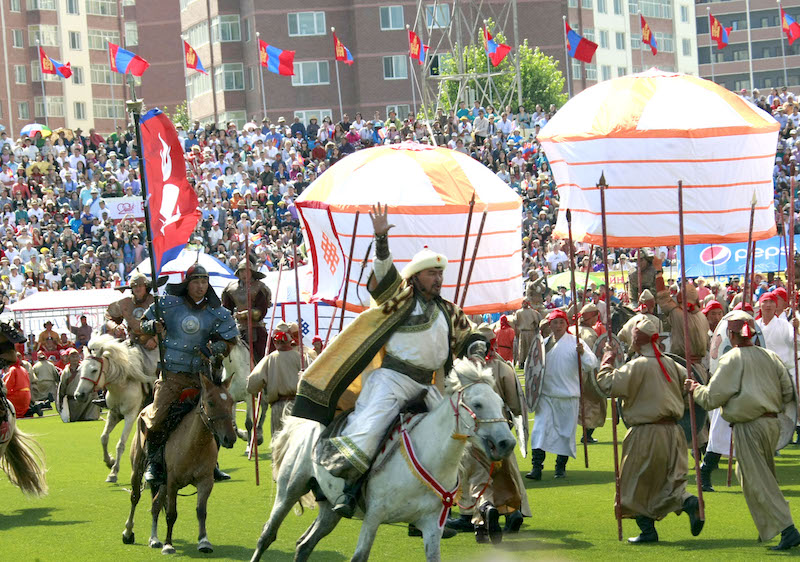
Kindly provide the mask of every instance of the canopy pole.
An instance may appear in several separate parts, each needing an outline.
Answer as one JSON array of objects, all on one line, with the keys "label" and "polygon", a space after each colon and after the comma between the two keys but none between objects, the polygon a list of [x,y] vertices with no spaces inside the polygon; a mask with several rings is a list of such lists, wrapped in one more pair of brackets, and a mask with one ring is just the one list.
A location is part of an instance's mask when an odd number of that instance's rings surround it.
[{"label": "canopy pole", "polygon": [[581,354],[578,350],[581,346],[579,319],[579,311],[577,305],[577,293],[575,281],[575,260],[571,220],[571,211],[568,207],[566,211],[566,217],[568,228],[569,254],[570,258],[571,290],[576,340],[577,344],[576,348],[578,371],[578,378],[580,393],[579,401],[580,409],[580,420],[582,428],[585,468],[589,468],[587,433],[585,422],[585,405],[583,389],[583,378]]}]

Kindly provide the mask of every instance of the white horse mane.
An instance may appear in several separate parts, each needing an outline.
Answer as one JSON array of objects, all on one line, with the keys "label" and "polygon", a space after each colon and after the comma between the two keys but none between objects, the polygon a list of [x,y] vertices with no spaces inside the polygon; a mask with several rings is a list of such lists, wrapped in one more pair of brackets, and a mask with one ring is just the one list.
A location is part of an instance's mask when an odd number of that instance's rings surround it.
[{"label": "white horse mane", "polygon": [[486,384],[495,390],[495,380],[490,368],[481,368],[475,362],[464,359],[456,360],[452,369],[445,380],[445,389],[446,393],[451,393],[461,391],[466,387],[473,384]]},{"label": "white horse mane", "polygon": [[127,343],[119,341],[112,334],[103,334],[101,335],[94,335],[87,345],[85,352],[87,358],[91,356],[103,359],[107,364],[105,374],[107,382],[112,383],[122,376],[141,383],[149,383],[153,382],[145,373],[140,352],[134,353],[134,348],[129,347]]}]

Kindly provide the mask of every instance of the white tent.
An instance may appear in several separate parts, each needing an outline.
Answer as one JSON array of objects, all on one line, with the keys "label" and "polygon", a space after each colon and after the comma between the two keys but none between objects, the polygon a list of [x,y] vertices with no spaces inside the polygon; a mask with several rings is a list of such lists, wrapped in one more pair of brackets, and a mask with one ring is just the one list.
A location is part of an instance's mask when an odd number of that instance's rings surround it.
[{"label": "white tent", "polygon": [[122,298],[125,294],[113,289],[93,289],[89,290],[61,291],[46,291],[38,292],[24,299],[6,307],[6,311],[12,312],[15,320],[19,322],[24,333],[38,335],[44,328],[44,322],[52,320],[55,330],[60,333],[67,333],[66,319],[68,315],[73,326],[78,326],[80,316],[86,314],[88,324],[95,328],[99,327],[103,321],[106,309],[112,303]]},{"label": "white tent", "polygon": [[[219,260],[208,254],[184,248],[177,257],[164,265],[160,274],[169,276],[168,284],[178,284],[183,281],[186,271],[196,262],[203,266],[209,272],[209,282],[219,296],[231,281],[236,279],[234,272]],[[139,272],[150,278],[151,272],[149,257],[134,268],[134,272]],[[164,294],[164,286],[159,289],[159,294]],[[294,284],[292,279],[292,288]]]}]

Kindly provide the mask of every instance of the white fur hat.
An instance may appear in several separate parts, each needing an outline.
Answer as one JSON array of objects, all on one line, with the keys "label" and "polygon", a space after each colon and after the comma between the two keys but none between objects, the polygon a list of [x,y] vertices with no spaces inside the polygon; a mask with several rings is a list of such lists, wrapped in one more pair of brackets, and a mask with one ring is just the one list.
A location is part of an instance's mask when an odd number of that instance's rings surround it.
[{"label": "white fur hat", "polygon": [[426,269],[437,268],[445,269],[448,263],[447,259],[444,255],[435,253],[426,246],[422,250],[415,254],[411,261],[403,268],[401,275],[403,278],[408,279],[417,273]]}]

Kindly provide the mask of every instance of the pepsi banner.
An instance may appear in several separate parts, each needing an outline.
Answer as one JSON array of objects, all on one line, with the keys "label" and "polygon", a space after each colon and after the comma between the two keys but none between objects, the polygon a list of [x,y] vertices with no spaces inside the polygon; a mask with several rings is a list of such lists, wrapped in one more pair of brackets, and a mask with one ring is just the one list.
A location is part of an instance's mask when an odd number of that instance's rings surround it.
[{"label": "pepsi banner", "polygon": [[[708,244],[688,245],[685,249],[687,262],[686,267],[687,278],[740,275],[744,275],[747,258],[747,243],[732,243],[730,244]],[[787,258],[788,250],[785,246],[781,237],[778,236],[756,242],[755,261],[755,271],[764,273],[771,272],[785,271],[787,264]],[[795,248],[800,242],[800,235],[795,235]]]}]

